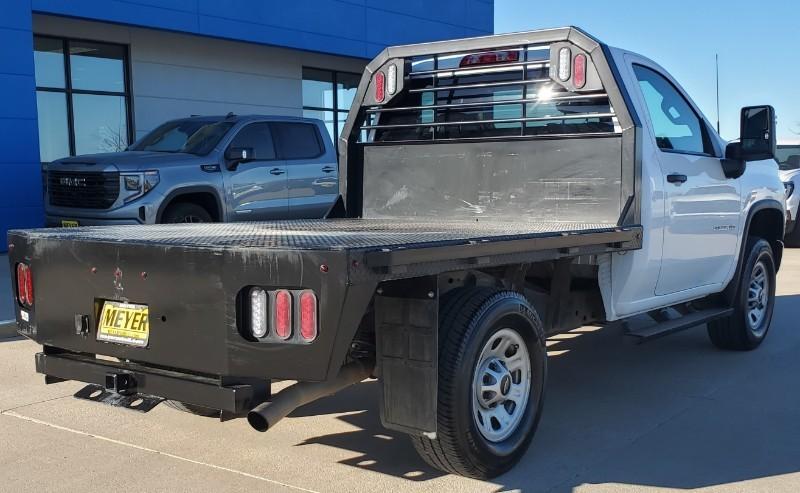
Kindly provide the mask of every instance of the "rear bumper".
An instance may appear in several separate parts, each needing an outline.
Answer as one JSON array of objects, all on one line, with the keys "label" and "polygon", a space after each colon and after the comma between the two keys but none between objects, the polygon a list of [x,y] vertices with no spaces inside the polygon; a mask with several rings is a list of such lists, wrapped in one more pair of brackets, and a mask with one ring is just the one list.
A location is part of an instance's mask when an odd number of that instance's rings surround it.
[{"label": "rear bumper", "polygon": [[[36,371],[47,376],[49,384],[64,380],[75,380],[99,385],[116,392],[151,395],[214,409],[237,415],[245,413],[269,397],[269,385],[266,380],[260,385],[256,383],[237,383],[220,379],[148,367],[130,363],[121,363],[95,359],[90,356],[66,353],[52,354],[36,353]],[[125,381],[124,388],[119,387],[121,381]]]},{"label": "rear bumper", "polygon": [[[348,259],[346,253],[335,251],[314,252],[265,249],[157,247],[146,242],[148,236],[159,230],[141,226],[142,241],[128,243],[82,240],[85,228],[64,233],[65,239],[37,239],[20,232],[10,233],[9,261],[13,270],[19,261],[31,265],[36,300],[32,308],[17,309],[18,332],[46,347],[50,354],[88,355],[91,363],[98,362],[91,355],[102,355],[135,362],[148,368],[172,368],[189,375],[207,375],[224,382],[285,379],[304,381],[323,381],[338,371],[375,288],[373,283],[347,287]],[[272,340],[259,341],[250,336],[246,323],[247,309],[244,296],[250,286],[313,290],[318,296],[319,335],[311,344]],[[146,348],[97,340],[97,332],[102,306],[107,300],[120,300],[148,306],[150,315],[148,342]],[[91,379],[77,375],[43,372],[55,377],[103,385],[107,369],[102,368]],[[177,400],[182,397],[149,389],[145,393]],[[321,272],[319,265],[327,266],[330,272]]]}]

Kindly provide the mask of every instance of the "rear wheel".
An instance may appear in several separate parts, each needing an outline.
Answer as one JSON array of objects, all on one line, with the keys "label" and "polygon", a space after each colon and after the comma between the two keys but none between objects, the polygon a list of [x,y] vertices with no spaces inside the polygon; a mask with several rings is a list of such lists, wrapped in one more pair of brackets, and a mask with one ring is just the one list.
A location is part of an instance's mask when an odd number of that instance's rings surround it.
[{"label": "rear wheel", "polygon": [[524,297],[515,292],[469,288],[452,292],[441,308],[437,416],[437,437],[433,439],[416,436],[411,439],[420,456],[433,467],[447,472],[475,478],[492,478],[507,471],[516,464],[525,452],[536,430],[542,409],[547,367],[542,325],[535,311]]},{"label": "rear wheel", "polygon": [[165,224],[186,223],[207,223],[213,221],[211,216],[207,210],[201,206],[193,203],[185,202],[174,204],[167,207],[162,216],[161,222]]},{"label": "rear wheel", "polygon": [[723,349],[736,350],[752,350],[759,346],[766,336],[771,322],[775,301],[776,271],[772,248],[766,240],[755,237],[749,237],[737,292],[734,298],[734,312],[730,317],[710,322],[708,326],[708,333],[712,343]]}]

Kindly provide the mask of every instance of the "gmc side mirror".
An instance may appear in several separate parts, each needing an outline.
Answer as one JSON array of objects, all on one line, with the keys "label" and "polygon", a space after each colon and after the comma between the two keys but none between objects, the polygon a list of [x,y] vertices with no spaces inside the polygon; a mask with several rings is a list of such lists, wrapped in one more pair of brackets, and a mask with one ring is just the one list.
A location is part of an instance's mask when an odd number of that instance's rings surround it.
[{"label": "gmc side mirror", "polygon": [[776,129],[777,125],[774,107],[767,105],[763,106],[756,106],[746,107],[741,110],[740,125],[740,140],[728,144],[722,164],[726,177],[736,178],[743,174],[747,161],[754,161],[774,159],[777,152],[777,146]]},{"label": "gmc side mirror", "polygon": [[255,154],[252,148],[242,147],[229,147],[225,152],[224,157],[226,161],[227,167],[230,170],[234,170],[240,164],[255,159]]}]

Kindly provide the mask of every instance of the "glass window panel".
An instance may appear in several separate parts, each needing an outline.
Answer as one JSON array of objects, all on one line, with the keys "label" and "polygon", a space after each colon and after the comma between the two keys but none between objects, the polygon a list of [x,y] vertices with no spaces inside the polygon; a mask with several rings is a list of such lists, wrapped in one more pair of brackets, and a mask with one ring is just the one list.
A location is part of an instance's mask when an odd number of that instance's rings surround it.
[{"label": "glass window panel", "polygon": [[229,148],[250,148],[253,154],[251,157],[256,160],[274,160],[276,156],[269,123],[254,123],[246,126],[240,130],[230,143]]},{"label": "glass window panel", "polygon": [[34,37],[34,47],[35,79],[37,87],[61,88],[65,88],[65,78],[64,63],[63,44],[62,40],[49,38],[38,37]]},{"label": "glass window panel", "polygon": [[121,46],[96,43],[70,41],[69,45],[70,57],[71,77],[73,89],[118,92],[125,92],[124,60],[125,48]]},{"label": "glass window panel", "polygon": [[61,92],[53,92],[37,91],[37,102],[40,160],[44,162],[50,162],[63,157],[70,156],[69,145],[66,94]]},{"label": "glass window panel", "polygon": [[701,120],[686,100],[669,81],[654,71],[639,65],[635,65],[634,69],[649,112],[658,147],[665,150],[670,150],[700,153],[705,152],[705,144]]},{"label": "glass window panel", "polygon": [[349,110],[353,102],[361,76],[357,74],[341,73],[337,73],[337,105],[339,110]]},{"label": "glass window panel", "polygon": [[304,68],[303,71],[302,92],[303,96],[303,106],[308,106],[322,108],[333,108],[333,72]]},{"label": "glass window panel", "polygon": [[271,124],[274,134],[278,150],[282,159],[290,160],[297,159],[312,159],[321,155],[322,151],[319,141],[317,127],[314,125],[303,123],[288,123],[283,122]]},{"label": "glass window panel", "polygon": [[335,141],[334,124],[334,111],[324,111],[303,109],[303,116],[306,118],[314,118],[322,120],[325,124],[326,129],[327,129],[331,139]]},{"label": "glass window panel", "polygon": [[76,153],[79,155],[106,152],[117,152],[125,149],[128,145],[127,114],[125,97],[119,96],[73,94],[73,105],[75,141]]}]

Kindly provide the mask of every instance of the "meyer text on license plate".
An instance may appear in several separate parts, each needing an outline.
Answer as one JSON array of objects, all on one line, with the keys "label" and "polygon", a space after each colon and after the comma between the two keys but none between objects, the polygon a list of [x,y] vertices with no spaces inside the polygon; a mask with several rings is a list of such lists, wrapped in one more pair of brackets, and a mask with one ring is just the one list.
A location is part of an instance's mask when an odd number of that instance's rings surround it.
[{"label": "meyer text on license plate", "polygon": [[146,347],[149,339],[149,311],[147,305],[135,304],[113,301],[104,301],[97,330],[97,340],[101,341],[124,344],[140,347]]}]

